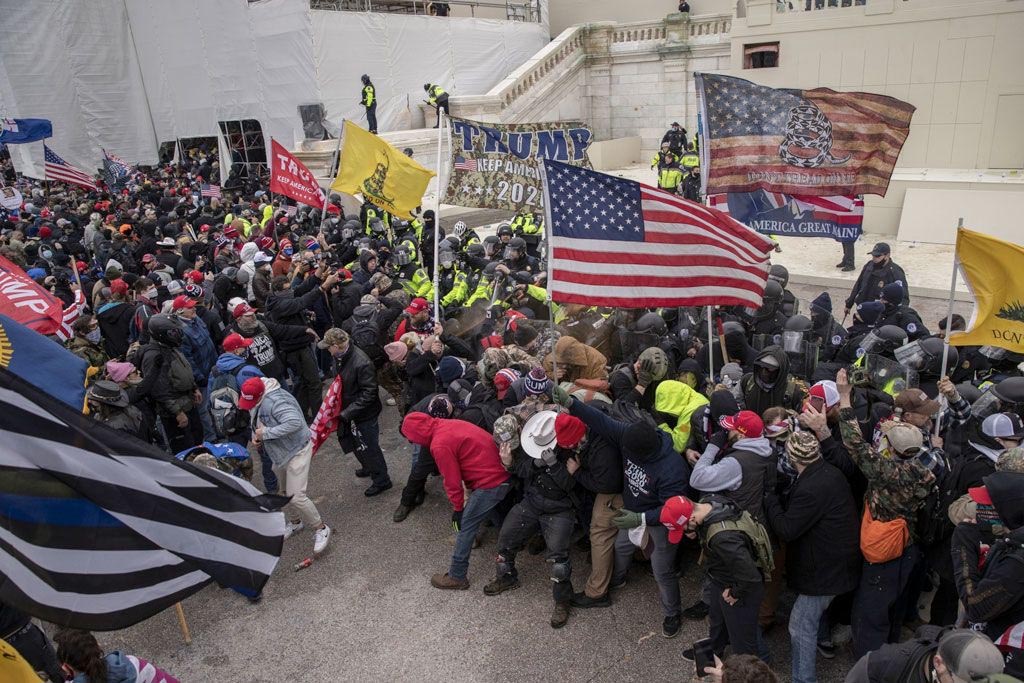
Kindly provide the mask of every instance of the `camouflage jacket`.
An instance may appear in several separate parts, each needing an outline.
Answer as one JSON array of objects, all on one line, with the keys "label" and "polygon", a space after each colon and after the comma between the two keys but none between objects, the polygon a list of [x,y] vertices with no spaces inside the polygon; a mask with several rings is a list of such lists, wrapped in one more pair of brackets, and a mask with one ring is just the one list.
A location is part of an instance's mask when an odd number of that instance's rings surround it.
[{"label": "camouflage jacket", "polygon": [[879,521],[890,521],[900,517],[906,520],[913,540],[917,513],[934,485],[935,477],[917,458],[902,460],[893,459],[875,450],[864,439],[852,408],[843,408],[840,413],[840,427],[843,443],[854,462],[869,481],[865,499],[873,518]]}]

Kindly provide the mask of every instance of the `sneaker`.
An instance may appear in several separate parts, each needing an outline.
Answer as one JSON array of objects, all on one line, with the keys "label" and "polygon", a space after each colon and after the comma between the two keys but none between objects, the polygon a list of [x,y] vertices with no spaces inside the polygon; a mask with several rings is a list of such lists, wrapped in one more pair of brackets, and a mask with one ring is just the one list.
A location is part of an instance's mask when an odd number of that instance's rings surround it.
[{"label": "sneaker", "polygon": [[364,491],[364,496],[371,497],[378,495],[392,488],[393,484],[390,481],[385,484],[373,484]]},{"label": "sneaker", "polygon": [[832,659],[836,656],[837,648],[833,643],[829,642],[817,643],[817,651],[821,657],[828,659]]},{"label": "sneaker", "polygon": [[398,523],[403,522],[408,516],[412,512],[412,507],[401,504],[396,508],[393,514],[393,522]]},{"label": "sneaker", "polygon": [[316,531],[313,551],[315,555],[320,553],[325,549],[328,544],[332,531],[329,526],[325,525],[324,527]]},{"label": "sneaker", "polygon": [[693,647],[685,649],[682,653],[682,658],[686,661],[691,662],[695,662],[695,651]]},{"label": "sneaker", "polygon": [[567,623],[569,615],[569,603],[555,603],[550,620],[551,627],[557,629],[562,627]]},{"label": "sneaker", "polygon": [[681,629],[681,620],[680,616],[674,616],[670,617],[666,617],[663,622],[663,636],[666,638],[673,638],[678,635]]},{"label": "sneaker", "polygon": [[622,579],[616,582],[613,578],[609,585],[609,590],[619,589],[625,586],[628,580],[624,577]]},{"label": "sneaker", "polygon": [[432,586],[439,589],[456,590],[464,590],[469,588],[470,584],[467,578],[460,579],[452,577],[447,573],[440,573],[432,575],[430,582]]},{"label": "sneaker", "polygon": [[682,615],[687,619],[692,620],[701,620],[707,617],[709,610],[709,606],[702,601],[698,601],[682,611]]},{"label": "sneaker", "polygon": [[588,609],[589,608],[599,608],[611,606],[611,600],[607,593],[597,598],[588,597],[585,592],[578,592],[572,596],[570,603],[573,607]]},{"label": "sneaker", "polygon": [[369,478],[371,475],[370,471],[364,468],[358,468],[354,474],[359,478]]},{"label": "sneaker", "polygon": [[385,404],[389,406],[396,406],[397,402],[396,401],[393,397],[389,396],[385,401]]},{"label": "sneaker", "polygon": [[286,524],[286,527],[284,537],[286,539],[290,538],[303,530],[306,527],[302,521],[294,522],[289,520]]},{"label": "sneaker", "polygon": [[484,587],[483,591],[486,595],[493,596],[509,590],[517,589],[520,585],[518,578],[510,574],[505,574],[495,579]]}]

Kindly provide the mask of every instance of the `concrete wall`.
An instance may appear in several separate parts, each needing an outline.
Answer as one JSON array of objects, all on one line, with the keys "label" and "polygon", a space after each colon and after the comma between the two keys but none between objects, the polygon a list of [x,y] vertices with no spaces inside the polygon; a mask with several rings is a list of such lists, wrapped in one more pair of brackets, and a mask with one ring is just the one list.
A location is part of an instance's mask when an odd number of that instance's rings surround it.
[{"label": "concrete wall", "polygon": [[[614,21],[618,23],[658,20],[677,10],[679,0],[550,0],[550,31],[553,38],[566,28],[578,24],[605,21]],[[736,5],[736,0],[689,0],[693,15],[732,13]]]},{"label": "concrete wall", "polygon": [[[1024,167],[1024,125],[1003,125],[998,139],[994,134],[998,119],[1012,117],[1014,100],[1005,96],[1024,94],[1024,4],[1002,0],[933,0],[926,2],[871,0],[867,6],[832,9],[809,13],[775,14],[773,0],[748,0],[748,18],[734,20],[732,35],[732,67],[728,73],[768,85],[805,88],[823,86],[843,90],[862,90],[890,95],[917,106],[910,133],[899,160],[900,168],[990,168],[994,149],[999,167],[1007,167],[1006,150],[1021,150],[1015,167]],[[777,40],[780,44],[779,67],[769,69],[741,69],[744,44]]]}]

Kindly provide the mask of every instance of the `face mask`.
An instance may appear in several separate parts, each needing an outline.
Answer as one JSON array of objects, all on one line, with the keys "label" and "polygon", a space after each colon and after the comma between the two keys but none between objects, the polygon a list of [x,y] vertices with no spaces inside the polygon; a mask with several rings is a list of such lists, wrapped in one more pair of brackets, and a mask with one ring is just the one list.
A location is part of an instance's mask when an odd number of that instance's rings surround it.
[{"label": "face mask", "polygon": [[250,321],[243,318],[238,319],[238,325],[241,330],[248,332],[257,329],[257,322],[254,320]]},{"label": "face mask", "polygon": [[90,330],[85,336],[88,341],[92,343],[98,343],[101,338],[101,332],[98,328],[94,330]]},{"label": "face mask", "polygon": [[149,289],[144,292],[144,296],[149,299],[155,299],[159,293],[155,287]]},{"label": "face mask", "polygon": [[282,250],[282,254],[285,256],[289,257],[293,255],[293,249],[289,248],[285,248],[287,249]]}]

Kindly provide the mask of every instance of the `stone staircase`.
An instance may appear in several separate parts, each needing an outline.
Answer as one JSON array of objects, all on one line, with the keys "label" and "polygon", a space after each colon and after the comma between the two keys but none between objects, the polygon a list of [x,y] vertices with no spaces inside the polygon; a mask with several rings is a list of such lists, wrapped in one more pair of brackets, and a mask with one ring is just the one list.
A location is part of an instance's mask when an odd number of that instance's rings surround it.
[{"label": "stone staircase", "polygon": [[[450,108],[453,116],[487,122],[506,123],[577,119],[589,122],[598,141],[614,138],[610,115],[601,109],[602,100],[609,100],[610,71],[617,62],[682,60],[711,51],[717,55],[728,54],[731,16],[670,14],[664,20],[621,24],[606,22],[579,25],[568,28],[535,55],[482,95],[457,95],[451,97]],[[437,171],[437,130],[426,128],[381,133],[381,137],[398,149],[411,148],[415,159],[426,167]],[[295,153],[326,187],[330,182],[329,174],[337,141],[303,143]],[[434,120],[433,109],[422,104],[425,121]],[[428,196],[436,191],[436,180],[427,189]],[[442,164],[449,158],[448,150],[442,150]],[[681,92],[685,93],[687,84],[681,83]]]}]

